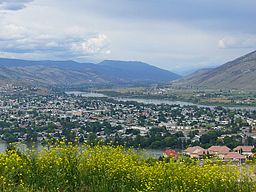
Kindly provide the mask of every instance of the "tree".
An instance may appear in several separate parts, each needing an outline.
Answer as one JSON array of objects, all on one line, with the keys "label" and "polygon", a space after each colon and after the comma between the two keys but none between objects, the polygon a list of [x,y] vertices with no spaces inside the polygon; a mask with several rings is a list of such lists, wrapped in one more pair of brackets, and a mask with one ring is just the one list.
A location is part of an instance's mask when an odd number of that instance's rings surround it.
[{"label": "tree", "polygon": [[252,153],[256,153],[256,149],[255,147],[252,149]]},{"label": "tree", "polygon": [[167,120],[164,114],[162,113],[164,112],[160,112],[159,116],[158,117],[158,121],[161,122],[167,122]]}]

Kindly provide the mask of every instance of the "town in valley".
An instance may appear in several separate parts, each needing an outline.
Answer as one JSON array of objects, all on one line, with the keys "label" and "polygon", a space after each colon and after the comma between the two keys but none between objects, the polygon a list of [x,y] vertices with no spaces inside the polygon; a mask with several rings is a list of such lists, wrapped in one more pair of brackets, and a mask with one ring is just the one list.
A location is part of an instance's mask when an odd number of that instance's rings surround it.
[{"label": "town in valley", "polygon": [[256,110],[249,110],[236,108],[214,107],[191,105],[142,103],[131,100],[121,100],[119,97],[95,96],[89,94],[85,95],[74,92],[49,91],[35,87],[26,87],[11,85],[1,87],[0,116],[0,136],[2,141],[9,143],[15,142],[47,144],[50,141],[57,141],[64,138],[68,141],[92,144],[105,143],[103,144],[123,145],[127,147],[132,147],[144,149],[155,149],[164,151],[164,155],[170,156],[170,151],[174,150],[180,154],[185,154],[195,158],[200,158],[212,156],[217,156],[222,159],[242,160],[253,156],[252,152],[256,141]]}]

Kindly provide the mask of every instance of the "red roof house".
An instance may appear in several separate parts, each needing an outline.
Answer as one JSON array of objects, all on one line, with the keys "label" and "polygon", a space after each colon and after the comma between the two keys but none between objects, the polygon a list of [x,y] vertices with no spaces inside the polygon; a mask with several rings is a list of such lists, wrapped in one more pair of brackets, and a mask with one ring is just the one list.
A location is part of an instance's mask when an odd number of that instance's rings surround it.
[{"label": "red roof house", "polygon": [[209,153],[212,154],[224,154],[228,153],[231,149],[226,146],[210,146],[212,147],[208,148]]},{"label": "red roof house", "polygon": [[224,155],[224,160],[237,161],[244,162],[246,158],[245,156],[240,154],[237,152],[228,152],[228,153]]},{"label": "red roof house", "polygon": [[199,146],[195,146],[193,147],[189,147],[185,150],[185,154],[188,155],[193,158],[199,158],[201,156],[205,154],[207,154],[207,150],[206,150],[203,148]]},{"label": "red roof house", "polygon": [[209,154],[218,156],[219,158],[223,159],[225,154],[227,154],[231,149],[226,146],[212,146],[209,148],[208,149]]},{"label": "red roof house", "polygon": [[253,150],[254,146],[237,146],[237,147],[232,150],[236,152],[237,152],[243,155],[252,155],[252,148]]},{"label": "red roof house", "polygon": [[178,156],[178,154],[175,150],[167,149],[163,151],[164,158],[165,156],[166,158],[169,157],[176,159]]}]

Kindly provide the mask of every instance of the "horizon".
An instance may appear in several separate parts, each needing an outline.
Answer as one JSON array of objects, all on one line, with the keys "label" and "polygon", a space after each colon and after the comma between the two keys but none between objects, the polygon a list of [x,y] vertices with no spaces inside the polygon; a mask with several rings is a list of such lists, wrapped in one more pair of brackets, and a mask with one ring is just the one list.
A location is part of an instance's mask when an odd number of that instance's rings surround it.
[{"label": "horizon", "polygon": [[147,1],[143,0],[135,1],[123,0],[122,2],[115,0],[104,2],[98,0],[78,1],[74,2],[57,0],[53,1],[47,0],[16,0],[12,1],[0,0],[0,22],[2,26],[0,30],[0,57],[27,60],[48,60],[63,61],[70,60],[82,63],[98,63],[105,60],[139,61],[183,75],[199,69],[216,67],[250,52],[256,50],[256,28],[254,24],[256,2],[250,0],[245,2],[228,0],[224,2],[208,0],[207,1],[181,2],[177,0],[164,0],[160,3],[153,0]]},{"label": "horizon", "polygon": [[183,77],[188,76],[196,72],[197,71],[205,69],[213,69],[232,61],[249,54],[256,52],[256,50],[255,50],[243,55],[242,55],[226,62],[222,64],[213,66],[207,66],[203,68],[196,68],[188,70],[185,69],[184,71],[178,71],[178,72],[162,68],[155,65],[151,63],[143,62],[145,61],[133,60],[122,60],[106,59],[101,61],[95,62],[78,61],[70,59],[63,60],[57,59],[38,59],[40,60],[34,59],[24,59],[14,58],[0,57],[0,59],[13,60],[31,61],[39,62],[41,61],[45,61],[62,62],[74,62],[80,64],[94,64],[96,65],[101,63],[105,61],[109,61],[124,62],[134,62],[143,63],[152,66],[157,67],[160,69],[166,70],[174,73]]}]

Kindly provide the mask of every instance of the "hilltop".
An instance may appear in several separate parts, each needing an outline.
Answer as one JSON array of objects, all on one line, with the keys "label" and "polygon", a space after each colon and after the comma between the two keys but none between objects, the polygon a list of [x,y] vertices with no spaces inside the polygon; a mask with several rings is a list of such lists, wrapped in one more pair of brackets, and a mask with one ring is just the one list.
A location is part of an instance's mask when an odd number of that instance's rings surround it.
[{"label": "hilltop", "polygon": [[7,82],[20,83],[38,85],[68,85],[93,84],[105,84],[109,83],[113,84],[132,83],[138,83],[143,82],[147,83],[158,82],[167,82],[179,78],[180,76],[169,71],[161,69],[143,62],[131,61],[119,61],[107,60],[98,64],[88,63],[80,63],[73,61],[33,61],[13,59],[0,59],[0,83]]},{"label": "hilltop", "polygon": [[218,67],[213,69],[209,69],[197,72],[175,83],[179,85],[190,87],[212,88],[235,89],[256,89],[256,51],[250,53],[236,59],[232,61],[226,63]]}]

